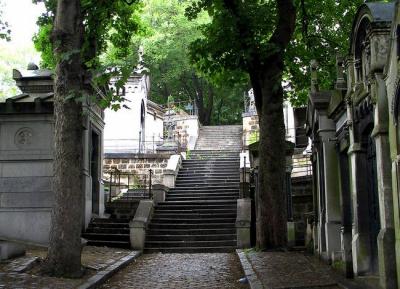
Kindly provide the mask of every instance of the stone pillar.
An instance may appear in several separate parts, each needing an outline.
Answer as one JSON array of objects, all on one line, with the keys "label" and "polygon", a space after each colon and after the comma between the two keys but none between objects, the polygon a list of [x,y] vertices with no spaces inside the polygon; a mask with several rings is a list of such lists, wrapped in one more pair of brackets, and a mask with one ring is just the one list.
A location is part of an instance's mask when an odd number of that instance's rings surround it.
[{"label": "stone pillar", "polygon": [[90,174],[90,122],[88,116],[85,120],[86,124],[85,130],[83,130],[82,142],[83,150],[83,168],[82,172],[83,178],[83,192],[84,210],[82,223],[84,228],[87,228],[91,218],[92,214],[92,180]]},{"label": "stone pillar", "polygon": [[369,272],[370,257],[369,226],[367,218],[360,217],[368,214],[367,200],[368,196],[364,193],[366,184],[365,179],[365,164],[362,163],[364,159],[363,152],[361,145],[355,138],[355,130],[353,120],[352,102],[348,101],[347,106],[350,144],[348,152],[350,163],[351,182],[350,187],[352,197],[353,217],[352,242],[352,250],[353,270],[355,275],[358,275]]},{"label": "stone pillar", "polygon": [[340,231],[341,227],[341,215],[340,196],[338,168],[338,160],[336,151],[335,132],[335,125],[333,121],[329,119],[324,115],[320,115],[319,120],[319,136],[321,140],[323,152],[322,150],[323,159],[325,202],[325,222],[324,227],[326,239],[326,246],[327,258],[331,260],[341,249],[341,235]]},{"label": "stone pillar", "polygon": [[381,229],[378,236],[378,248],[379,270],[381,288],[386,289],[393,289],[397,288],[395,241],[394,218],[391,171],[390,148],[388,134],[388,107],[385,83],[381,74],[375,74],[376,80],[374,85],[378,94],[376,98],[374,121],[375,125],[372,134],[375,140],[377,168],[377,177],[379,200],[380,217]]},{"label": "stone pillar", "polygon": [[134,218],[130,221],[129,225],[130,229],[130,241],[132,249],[137,250],[143,251],[145,243],[146,231],[147,227],[150,222],[153,212],[154,204],[152,200],[141,200],[135,214]]},{"label": "stone pillar", "polygon": [[237,216],[236,221],[237,243],[237,247],[242,249],[251,247],[251,239],[250,235],[251,225],[251,198],[246,198],[242,199],[237,199]]}]

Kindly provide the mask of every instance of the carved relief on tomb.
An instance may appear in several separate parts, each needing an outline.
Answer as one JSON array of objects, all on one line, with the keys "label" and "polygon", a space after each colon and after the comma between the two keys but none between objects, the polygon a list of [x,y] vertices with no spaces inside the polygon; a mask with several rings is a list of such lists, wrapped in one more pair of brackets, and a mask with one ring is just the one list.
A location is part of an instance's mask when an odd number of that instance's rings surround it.
[{"label": "carved relief on tomb", "polygon": [[16,133],[14,138],[14,142],[17,147],[21,149],[23,149],[27,148],[31,146],[33,142],[33,131],[31,128],[23,127],[25,128],[20,128]]}]

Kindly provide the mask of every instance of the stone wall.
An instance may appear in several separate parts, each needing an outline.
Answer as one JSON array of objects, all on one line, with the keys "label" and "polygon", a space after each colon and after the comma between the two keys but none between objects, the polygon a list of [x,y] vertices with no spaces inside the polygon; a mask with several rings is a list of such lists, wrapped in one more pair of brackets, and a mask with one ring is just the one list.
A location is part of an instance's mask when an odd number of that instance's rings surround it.
[{"label": "stone wall", "polygon": [[293,220],[295,223],[295,229],[296,243],[300,245],[304,245],[306,230],[306,214],[313,212],[313,206],[312,183],[312,176],[305,176],[301,177],[292,178],[292,200]]},{"label": "stone wall", "polygon": [[151,169],[153,174],[152,177],[152,184],[161,184],[163,180],[163,174],[167,166],[168,160],[170,156],[169,154],[106,154],[104,159],[103,166],[105,176],[106,180],[109,176],[109,173],[115,169],[119,169],[122,173],[135,174],[139,180],[143,183],[145,179],[148,180],[149,174],[149,170]]},{"label": "stone wall", "polygon": [[248,145],[257,141],[258,141],[259,130],[259,126],[258,115],[257,115],[253,113],[244,113],[243,116],[243,140],[244,146],[248,146]]}]

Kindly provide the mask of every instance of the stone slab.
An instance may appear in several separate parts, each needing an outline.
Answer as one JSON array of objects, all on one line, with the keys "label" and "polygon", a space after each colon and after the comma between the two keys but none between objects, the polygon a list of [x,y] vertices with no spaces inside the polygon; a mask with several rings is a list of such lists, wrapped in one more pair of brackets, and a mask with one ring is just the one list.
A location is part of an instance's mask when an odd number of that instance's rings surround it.
[{"label": "stone slab", "polygon": [[23,245],[12,242],[4,241],[0,241],[0,260],[5,260],[20,256],[23,256],[25,253],[25,248]]},{"label": "stone slab", "polygon": [[141,251],[135,251],[122,258],[118,261],[102,270],[98,272],[93,276],[80,285],[77,289],[91,289],[96,288],[102,284],[118,271],[124,268],[125,267],[141,255]]},{"label": "stone slab", "polygon": [[241,263],[241,265],[248,281],[251,289],[264,289],[264,287],[260,280],[258,279],[257,274],[256,274],[247,258],[244,251],[237,249],[236,252]]}]

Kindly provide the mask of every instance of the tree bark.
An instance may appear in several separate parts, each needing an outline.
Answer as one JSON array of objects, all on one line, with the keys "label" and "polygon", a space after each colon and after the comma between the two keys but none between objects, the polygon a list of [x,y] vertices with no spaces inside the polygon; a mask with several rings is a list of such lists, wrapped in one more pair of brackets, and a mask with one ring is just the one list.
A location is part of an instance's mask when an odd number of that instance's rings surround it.
[{"label": "tree bark", "polygon": [[83,132],[82,119],[82,104],[75,99],[82,93],[83,85],[83,67],[80,53],[83,40],[83,25],[80,0],[58,0],[57,9],[52,38],[54,50],[58,60],[56,68],[55,83],[54,111],[55,119],[55,129],[54,178],[53,189],[55,196],[55,202],[52,212],[50,239],[48,254],[44,264],[44,270],[51,275],[69,277],[78,277],[82,274],[81,265],[81,236],[83,213],[83,202],[84,198],[82,176],[83,148],[82,136]]},{"label": "tree bark", "polygon": [[292,0],[277,0],[278,21],[274,32],[269,42],[277,48],[277,52],[267,57],[262,65],[257,59],[263,59],[262,55],[257,55],[249,70],[250,77],[254,91],[257,111],[259,118],[260,133],[259,150],[260,159],[259,168],[259,189],[256,226],[257,235],[256,239],[257,247],[264,249],[287,247],[287,217],[286,194],[284,190],[285,170],[285,154],[286,150],[285,131],[283,112],[283,99],[282,76],[284,68],[284,52],[294,32],[296,16],[296,11]]},{"label": "tree bark", "polygon": [[275,78],[262,75],[259,75],[258,79],[264,79],[259,83],[263,101],[259,111],[258,110],[260,131],[259,152],[260,157],[259,168],[259,188],[256,227],[257,234],[256,238],[258,247],[262,249],[270,249],[280,247],[285,247],[287,243],[287,219],[286,194],[284,191],[285,169],[285,129],[283,113],[283,91],[280,82],[276,79],[281,77],[277,74]]}]

